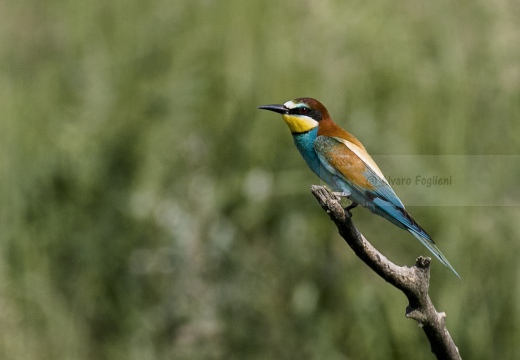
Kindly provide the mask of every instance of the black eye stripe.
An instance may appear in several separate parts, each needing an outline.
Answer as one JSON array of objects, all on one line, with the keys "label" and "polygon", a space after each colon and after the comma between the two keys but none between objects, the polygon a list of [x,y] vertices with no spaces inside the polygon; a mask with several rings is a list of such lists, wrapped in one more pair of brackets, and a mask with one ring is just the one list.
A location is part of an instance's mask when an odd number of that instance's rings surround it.
[{"label": "black eye stripe", "polygon": [[292,114],[301,115],[307,115],[310,111],[310,109],[306,107],[297,107],[290,110],[291,115]]},{"label": "black eye stripe", "polygon": [[289,110],[289,114],[298,115],[304,115],[314,119],[318,121],[322,119],[322,115],[320,111],[315,109],[311,109],[307,107],[303,106],[301,106]]}]

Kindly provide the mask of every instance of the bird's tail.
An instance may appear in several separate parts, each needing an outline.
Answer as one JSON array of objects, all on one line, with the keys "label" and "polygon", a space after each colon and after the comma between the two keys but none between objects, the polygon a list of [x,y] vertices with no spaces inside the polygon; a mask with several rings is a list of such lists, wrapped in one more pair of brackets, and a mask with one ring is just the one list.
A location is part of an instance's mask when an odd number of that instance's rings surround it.
[{"label": "bird's tail", "polygon": [[460,279],[460,276],[446,258],[436,246],[432,239],[421,226],[416,223],[416,222],[408,213],[404,208],[400,208],[381,199],[374,199],[374,207],[371,207],[371,210],[390,221],[396,225],[408,231],[413,235],[442,263],[448,268]]},{"label": "bird's tail", "polygon": [[416,237],[424,246],[428,248],[430,252],[436,256],[438,260],[442,263],[448,268],[461,280],[460,276],[447,259],[436,246],[431,238],[427,238],[423,237],[423,233],[418,233],[412,229],[407,229],[410,233]]}]

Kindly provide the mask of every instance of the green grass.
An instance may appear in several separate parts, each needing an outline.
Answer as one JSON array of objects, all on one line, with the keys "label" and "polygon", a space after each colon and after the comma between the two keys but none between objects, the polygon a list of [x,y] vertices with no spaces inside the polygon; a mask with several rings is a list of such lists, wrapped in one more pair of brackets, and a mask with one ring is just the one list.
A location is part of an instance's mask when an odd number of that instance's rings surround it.
[{"label": "green grass", "polygon": [[[310,194],[310,185],[318,182],[299,157],[285,125],[277,116],[256,110],[257,106],[309,95],[323,101],[336,121],[360,138],[373,155],[520,155],[520,79],[519,8],[513,0],[486,2],[368,1],[274,2],[153,0],[145,2],[111,1],[27,1],[0,4],[0,333],[1,359],[295,359],[432,359],[427,341],[415,323],[404,318],[405,298],[377,277],[354,256]],[[447,313],[447,326],[465,359],[515,359],[520,357],[519,207],[416,207],[407,208],[432,235],[464,280],[460,282],[437,262],[433,262],[431,296],[438,309]],[[376,246],[398,263],[411,265],[418,255],[429,255],[411,236],[363,210],[355,210],[355,223]],[[488,184],[499,189],[511,180],[499,176]],[[509,161],[502,174],[520,173]],[[518,206],[518,191],[509,195]],[[479,197],[474,189],[464,196]]]}]

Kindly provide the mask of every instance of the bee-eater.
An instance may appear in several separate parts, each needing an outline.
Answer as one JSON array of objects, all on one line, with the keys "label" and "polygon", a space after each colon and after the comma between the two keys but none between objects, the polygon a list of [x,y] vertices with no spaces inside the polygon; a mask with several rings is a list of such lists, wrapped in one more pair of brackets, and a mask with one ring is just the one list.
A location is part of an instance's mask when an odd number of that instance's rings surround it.
[{"label": "bee-eater", "polygon": [[395,193],[379,168],[358,139],[333,122],[325,106],[315,99],[309,98],[298,98],[287,102],[282,105],[278,104],[264,105],[258,108],[280,113],[291,131],[296,147],[312,171],[317,175],[335,191],[348,198],[353,202],[347,209],[349,210],[360,204],[374,213],[383,217],[399,227],[408,231],[413,235],[425,246],[447,267],[460,278],[458,274],[434,243],[432,239],[420,225],[409,215],[401,201]]}]

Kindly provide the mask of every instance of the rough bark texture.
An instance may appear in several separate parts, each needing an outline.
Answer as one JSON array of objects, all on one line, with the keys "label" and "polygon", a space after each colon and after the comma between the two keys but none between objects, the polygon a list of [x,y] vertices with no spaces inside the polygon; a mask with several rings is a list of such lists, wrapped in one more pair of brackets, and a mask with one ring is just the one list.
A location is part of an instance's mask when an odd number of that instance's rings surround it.
[{"label": "rough bark texture", "polygon": [[426,335],[431,345],[431,350],[438,359],[461,359],[458,349],[451,337],[445,325],[445,313],[437,312],[428,294],[430,273],[430,258],[419,257],[412,268],[398,266],[390,261],[369,243],[365,238],[356,228],[351,220],[351,214],[342,207],[336,196],[325,187],[315,185],[310,189],[322,207],[328,214],[337,227],[341,235],[359,258],[380,276],[395,287],[402,291],[408,299],[409,303],[406,309],[406,317],[416,320]]}]

